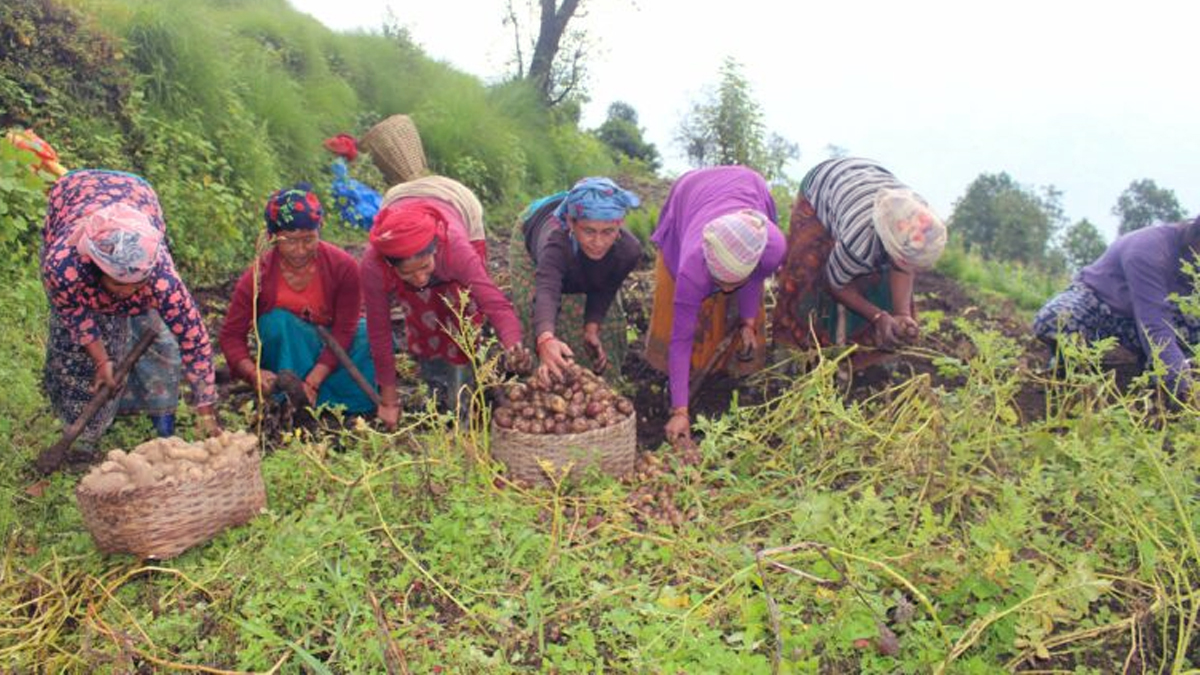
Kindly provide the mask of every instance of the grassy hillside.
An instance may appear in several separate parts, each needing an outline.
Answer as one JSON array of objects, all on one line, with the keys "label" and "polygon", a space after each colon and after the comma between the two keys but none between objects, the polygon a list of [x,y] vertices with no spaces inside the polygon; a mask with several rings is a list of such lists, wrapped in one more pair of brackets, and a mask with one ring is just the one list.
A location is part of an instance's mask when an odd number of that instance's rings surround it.
[{"label": "grassy hillside", "polygon": [[[132,0],[19,0],[0,9],[0,124],[30,124],[59,150],[67,167],[115,167],[144,174],[161,193],[177,258],[192,280],[213,280],[248,259],[261,205],[268,192],[299,179],[324,187],[329,156],[320,141],[340,131],[358,135],[387,115],[404,112],[417,120],[432,168],[474,188],[488,206],[507,212],[533,194],[555,189],[584,174],[611,170],[611,159],[597,140],[543,109],[522,82],[486,87],[477,79],[430,59],[402,36],[334,33],[279,0],[169,3]],[[378,188],[384,188],[369,162],[360,162],[355,175]]]}]

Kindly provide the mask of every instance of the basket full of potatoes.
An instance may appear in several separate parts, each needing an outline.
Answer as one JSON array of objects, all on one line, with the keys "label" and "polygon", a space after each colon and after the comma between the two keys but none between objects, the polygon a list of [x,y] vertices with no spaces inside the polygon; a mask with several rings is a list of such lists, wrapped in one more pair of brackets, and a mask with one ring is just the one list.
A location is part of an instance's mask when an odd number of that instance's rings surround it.
[{"label": "basket full of potatoes", "polygon": [[256,436],[238,430],[193,443],[175,437],[150,440],[129,451],[113,450],[82,478],[75,491],[84,522],[100,550],[107,553],[128,552],[142,558],[167,559],[208,540],[226,528],[247,522],[265,508],[266,500]]},{"label": "basket full of potatoes", "polygon": [[593,468],[618,478],[632,470],[636,455],[636,415],[631,401],[617,394],[598,376],[576,364],[570,364],[557,381],[546,384],[534,377],[503,387],[499,404],[492,414],[491,437],[492,455],[505,464],[511,477],[536,485],[548,485],[552,482],[546,468],[552,469],[555,479],[562,479],[564,472],[574,476]]}]

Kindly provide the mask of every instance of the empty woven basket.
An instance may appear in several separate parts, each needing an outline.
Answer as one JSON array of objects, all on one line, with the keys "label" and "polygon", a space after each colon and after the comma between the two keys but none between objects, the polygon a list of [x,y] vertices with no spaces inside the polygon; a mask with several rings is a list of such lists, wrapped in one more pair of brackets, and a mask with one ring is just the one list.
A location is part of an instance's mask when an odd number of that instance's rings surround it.
[{"label": "empty woven basket", "polygon": [[412,180],[426,174],[427,164],[420,136],[414,122],[406,115],[393,115],[380,122],[367,131],[362,138],[363,144],[389,185],[394,185]]},{"label": "empty woven basket", "polygon": [[193,546],[207,541],[226,528],[246,523],[265,508],[266,498],[258,453],[254,451],[237,464],[210,473],[203,479],[170,485],[160,484],[118,493],[96,493],[79,486],[76,490],[77,501],[85,524],[100,550],[106,553],[128,552],[140,558],[167,559],[176,556]]},{"label": "empty woven basket", "polygon": [[[575,479],[593,469],[597,469],[610,476],[621,477],[633,469],[636,456],[636,414],[631,414],[617,424],[581,433],[561,435],[547,434],[531,434],[499,427],[493,422],[491,429],[491,449],[493,457],[505,464],[509,477],[535,485],[548,486],[553,483],[540,461],[548,462],[556,480]],[[571,471],[564,477],[564,472],[569,466]]]}]

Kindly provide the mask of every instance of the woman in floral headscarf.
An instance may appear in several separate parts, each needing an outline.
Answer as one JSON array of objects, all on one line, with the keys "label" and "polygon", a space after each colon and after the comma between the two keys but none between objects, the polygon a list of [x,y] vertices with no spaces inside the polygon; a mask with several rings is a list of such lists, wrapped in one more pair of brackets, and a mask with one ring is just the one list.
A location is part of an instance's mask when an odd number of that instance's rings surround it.
[{"label": "woman in floral headscarf", "polygon": [[464,412],[462,394],[473,380],[470,359],[456,340],[460,292],[465,291],[470,301],[464,312],[466,319],[481,324],[485,317],[491,322],[506,353],[506,366],[513,371],[527,370],[531,358],[521,344],[521,327],[510,302],[488,275],[481,243],[471,239],[459,210],[439,198],[403,197],[390,202],[377,214],[360,267],[370,346],[382,401],[376,412],[386,427],[396,426],[400,410],[396,380],[395,348],[390,315],[392,295],[404,315],[407,351],[416,359],[423,379],[439,394],[447,407]]},{"label": "woman in floral headscarf", "polygon": [[587,356],[594,371],[601,374],[611,362],[619,371],[626,349],[626,321],[623,309],[615,300],[622,283],[642,258],[642,244],[623,226],[626,210],[639,206],[639,198],[607,178],[584,178],[569,190],[530,203],[512,234],[510,246],[510,281],[514,302],[528,337],[533,338],[540,363],[537,374],[545,382],[559,377],[568,359]]},{"label": "woman in floral headscarf", "polygon": [[[129,376],[120,404],[122,413],[140,408],[159,416],[156,422],[161,435],[173,432],[173,416],[178,393],[175,374],[181,366],[191,386],[191,401],[197,412],[200,432],[210,435],[220,432],[213,409],[217,396],[214,379],[213,354],[208,334],[192,297],[176,271],[165,241],[165,224],[156,194],[146,181],[129,173],[85,169],[66,174],[51,188],[40,261],[44,285],[50,304],[50,333],[43,382],[53,408],[66,425],[75,420],[101,384],[115,388],[114,365],[132,347],[138,328],[131,320],[156,312],[162,320],[144,324],[159,327],[160,337],[153,349],[162,361],[149,371]],[[118,401],[114,398],[91,419],[80,438],[82,445],[93,445],[118,412]]]},{"label": "woman in floral headscarf", "polygon": [[942,253],[946,240],[946,227],[922,199],[894,177],[892,173],[873,161],[856,158],[837,158],[817,164],[804,178],[792,212],[786,261],[780,276],[780,289],[774,320],[776,340],[802,347],[810,347],[814,333],[821,346],[837,342],[836,304],[841,304],[858,316],[845,322],[845,335],[850,341],[888,347],[900,342],[911,342],[920,336],[913,299],[914,278],[921,271],[931,269]]},{"label": "woman in floral headscarf", "polygon": [[[268,199],[264,216],[272,247],[255,261],[239,279],[220,334],[221,347],[233,373],[254,385],[265,395],[275,389],[276,375],[285,369],[301,377],[310,404],[342,405],[351,413],[369,412],[375,407],[366,393],[361,390],[319,336],[316,326],[327,326],[336,340],[370,384],[374,382],[374,369],[361,310],[362,305],[357,262],[339,247],[319,239],[324,217],[323,207],[309,185],[303,183],[274,192]],[[257,361],[246,338],[256,325],[261,354]]]},{"label": "woman in floral headscarf", "polygon": [[651,365],[668,373],[672,413],[665,430],[669,442],[690,437],[689,396],[691,371],[721,357],[718,346],[734,333],[740,343],[735,351],[747,355],[744,361],[724,366],[738,375],[763,366],[766,348],[760,331],[765,315],[763,304],[763,285],[781,263],[784,253],[784,238],[776,223],[776,208],[764,179],[751,169],[738,166],[720,166],[691,171],[678,179],[670,190],[652,240],[660,249],[655,278],[656,288],[646,358]]}]

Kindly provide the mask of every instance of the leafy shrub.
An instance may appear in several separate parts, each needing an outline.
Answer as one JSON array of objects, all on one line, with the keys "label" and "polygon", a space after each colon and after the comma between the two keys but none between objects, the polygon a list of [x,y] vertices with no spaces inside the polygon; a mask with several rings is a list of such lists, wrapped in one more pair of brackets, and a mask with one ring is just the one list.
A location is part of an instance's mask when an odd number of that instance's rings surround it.
[{"label": "leafy shrub", "polygon": [[49,181],[45,174],[36,173],[30,169],[35,162],[34,155],[0,139],[0,274],[8,276],[16,272],[28,270],[29,262],[36,258],[40,240],[39,234],[45,209],[45,194]]}]

